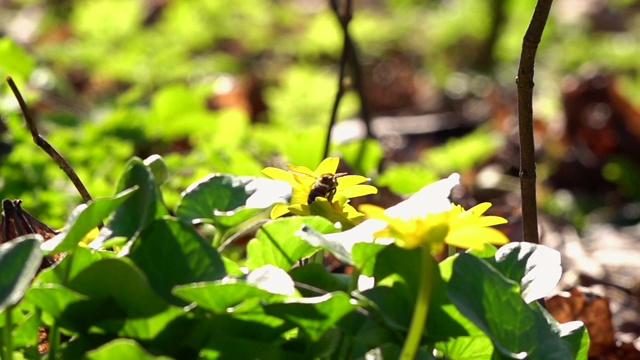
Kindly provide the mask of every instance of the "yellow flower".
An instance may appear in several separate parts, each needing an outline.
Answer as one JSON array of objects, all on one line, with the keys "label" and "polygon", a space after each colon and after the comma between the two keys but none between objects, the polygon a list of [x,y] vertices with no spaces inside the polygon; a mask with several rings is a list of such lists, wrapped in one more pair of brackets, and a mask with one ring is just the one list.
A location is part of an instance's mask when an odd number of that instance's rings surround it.
[{"label": "yellow flower", "polygon": [[[288,171],[271,167],[266,168],[261,172],[269,178],[288,182],[292,187],[292,197],[289,205],[283,204],[276,204],[271,213],[273,219],[289,213],[300,215],[319,215],[343,224],[358,223],[365,217],[348,203],[350,198],[378,193],[374,186],[361,184],[369,180],[365,177],[357,175],[348,175],[344,173],[336,174],[339,158],[331,157],[322,161],[314,172],[303,166],[287,165]],[[334,187],[332,182],[337,182]]]},{"label": "yellow flower", "polygon": [[461,206],[453,204],[447,199],[451,190],[458,182],[459,176],[454,174],[448,178],[427,186],[410,198],[403,202],[386,210],[372,205],[361,205],[360,210],[372,218],[386,222],[386,226],[372,235],[377,238],[393,238],[398,245],[405,248],[415,248],[426,244],[430,245],[432,253],[440,253],[446,244],[464,248],[482,249],[486,243],[499,244],[504,244],[508,242],[507,237],[499,231],[489,226],[507,223],[506,219],[496,216],[482,216],[491,205],[490,203],[483,203],[465,211]]}]

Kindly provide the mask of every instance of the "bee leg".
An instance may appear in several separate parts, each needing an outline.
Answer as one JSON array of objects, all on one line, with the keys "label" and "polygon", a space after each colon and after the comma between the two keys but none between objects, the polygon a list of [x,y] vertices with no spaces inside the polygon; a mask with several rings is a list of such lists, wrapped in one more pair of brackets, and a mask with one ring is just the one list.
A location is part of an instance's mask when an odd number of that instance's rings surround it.
[{"label": "bee leg", "polygon": [[333,197],[335,195],[336,191],[335,187],[334,189],[332,189],[328,192],[327,197],[326,197],[329,203],[332,203]]}]

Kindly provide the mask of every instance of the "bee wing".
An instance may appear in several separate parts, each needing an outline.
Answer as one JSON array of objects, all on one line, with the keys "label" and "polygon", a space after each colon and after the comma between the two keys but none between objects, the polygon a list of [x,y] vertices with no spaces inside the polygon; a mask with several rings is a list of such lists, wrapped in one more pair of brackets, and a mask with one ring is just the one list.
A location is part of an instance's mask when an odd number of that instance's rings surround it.
[{"label": "bee wing", "polygon": [[306,167],[302,166],[298,166],[290,164],[287,164],[287,167],[291,173],[303,174],[315,179],[316,175],[311,170]]}]

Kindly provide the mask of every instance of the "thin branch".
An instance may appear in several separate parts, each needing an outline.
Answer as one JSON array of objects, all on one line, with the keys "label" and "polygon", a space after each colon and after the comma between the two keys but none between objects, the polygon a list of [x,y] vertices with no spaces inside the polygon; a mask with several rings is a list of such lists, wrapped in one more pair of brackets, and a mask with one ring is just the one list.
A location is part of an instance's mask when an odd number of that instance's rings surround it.
[{"label": "thin branch", "polygon": [[362,76],[362,71],[355,45],[348,30],[348,27],[351,20],[353,11],[352,0],[346,0],[344,10],[341,10],[337,0],[330,0],[331,7],[335,14],[342,29],[343,35],[343,47],[340,62],[339,81],[338,88],[334,102],[326,138],[323,159],[329,155],[331,133],[337,119],[337,114],[340,102],[347,88],[347,80],[346,69],[348,65],[352,73],[354,86],[359,96],[361,116],[366,128],[367,137],[373,137],[371,129],[371,115],[369,110],[364,92],[364,86]]},{"label": "thin branch", "polygon": [[475,65],[478,70],[490,73],[494,73],[494,67],[496,63],[494,54],[496,46],[503,28],[506,23],[506,5],[504,0],[490,0],[489,4],[491,15],[491,26],[488,35],[481,45]]},{"label": "thin branch", "polygon": [[[346,89],[346,70],[348,59],[348,51],[347,44],[348,32],[343,30],[343,47],[339,65],[338,87],[332,109],[330,121],[328,128],[322,160],[328,157],[331,139],[331,134],[334,126],[337,120],[337,115],[340,103]],[[344,30],[347,26],[351,18],[350,14],[349,14],[343,18],[338,11],[336,1],[332,0],[332,7],[336,13],[341,24],[344,22],[348,23],[342,27]]]},{"label": "thin branch", "polygon": [[533,122],[533,111],[532,100],[535,57],[548,17],[553,0],[538,0],[532,18],[524,36],[518,74],[516,81],[518,92],[518,105],[520,148],[520,173],[522,204],[523,228],[523,238],[525,242],[539,243],[537,221],[536,188],[536,173]]},{"label": "thin branch", "polygon": [[46,141],[39,133],[35,121],[32,116],[25,101],[15,83],[11,77],[7,75],[6,80],[19,104],[28,127],[30,131],[35,144],[44,150],[58,165],[62,169],[72,182],[82,197],[85,203],[90,201],[91,197],[86,188],[70,165],[61,154]]}]

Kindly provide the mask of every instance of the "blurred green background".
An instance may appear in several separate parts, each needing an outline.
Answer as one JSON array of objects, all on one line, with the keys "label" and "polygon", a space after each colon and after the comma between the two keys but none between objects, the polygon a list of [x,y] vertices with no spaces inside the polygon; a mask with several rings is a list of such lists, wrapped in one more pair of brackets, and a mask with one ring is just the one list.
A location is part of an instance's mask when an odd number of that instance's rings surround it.
[{"label": "blurred green background", "polygon": [[[37,117],[41,132],[69,161],[94,197],[113,194],[116,180],[129,156],[164,155],[172,176],[164,188],[167,205],[174,206],[181,190],[212,171],[256,176],[264,166],[293,163],[314,168],[319,163],[337,87],[342,31],[328,1],[308,0],[179,1],[175,0],[4,0],[0,2],[0,75],[14,77]],[[408,193],[452,171],[473,173],[481,165],[496,161],[512,141],[515,130],[515,81],[522,38],[535,4],[535,0],[356,0],[349,29],[358,47],[369,103],[374,115],[397,116],[455,113],[474,123],[471,129],[425,142],[401,136],[366,143],[365,156],[356,161],[361,143],[334,144],[331,153],[340,155],[379,185],[386,185],[398,194]],[[555,0],[538,54],[534,105],[537,121],[549,130],[541,135],[539,148],[547,148],[538,168],[543,181],[554,172],[568,151],[554,128],[563,128],[566,121],[563,88],[567,77],[605,73],[615,74],[618,93],[631,104],[638,104],[640,7],[635,0]],[[32,142],[8,85],[0,85],[0,111],[4,124],[0,129],[0,196],[24,199],[24,208],[56,228],[62,226],[70,210],[82,200],[59,167]],[[623,159],[608,167],[608,181],[620,188],[637,164]],[[358,96],[351,89],[340,104],[338,118],[342,120],[359,116]],[[552,212],[563,213],[571,205],[553,198],[554,186],[540,194]],[[517,151],[510,149],[501,169],[508,173],[517,162]]]}]

